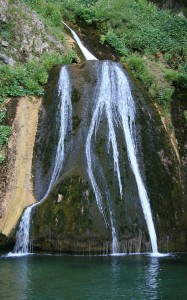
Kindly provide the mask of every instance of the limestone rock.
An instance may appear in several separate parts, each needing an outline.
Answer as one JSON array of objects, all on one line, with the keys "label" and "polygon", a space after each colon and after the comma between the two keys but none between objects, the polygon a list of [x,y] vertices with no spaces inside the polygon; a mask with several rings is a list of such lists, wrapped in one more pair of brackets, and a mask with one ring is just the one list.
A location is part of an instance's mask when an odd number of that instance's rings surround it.
[{"label": "limestone rock", "polygon": [[6,0],[0,0],[0,23],[7,23],[8,20],[7,15],[8,5],[8,1]]},{"label": "limestone rock", "polygon": [[15,61],[11,58],[4,54],[0,53],[0,60],[4,62],[2,63],[8,64],[12,66],[16,65],[15,64]]},{"label": "limestone rock", "polygon": [[9,45],[10,44],[6,41],[2,40],[1,43],[2,46],[4,47],[8,47]]},{"label": "limestone rock", "polygon": [[6,104],[7,112],[7,118],[11,125],[12,134],[7,145],[5,145],[6,159],[5,163],[0,168],[0,209],[1,213],[0,224],[0,232],[6,235],[9,235],[11,231],[16,225],[25,207],[35,202],[32,185],[32,176],[31,172],[33,151],[38,118],[38,112],[40,105],[40,99],[35,98],[31,103],[30,98],[24,97],[26,98],[14,99]]},{"label": "limestone rock", "polygon": [[[24,62],[35,57],[40,57],[42,53],[50,51],[55,51],[61,54],[66,51],[63,41],[59,40],[56,35],[52,36],[51,33],[51,29],[45,27],[39,15],[23,2],[19,1],[12,3],[4,0],[0,0],[0,23],[4,23],[3,28],[4,33],[7,34],[7,39],[1,37],[1,29],[0,32],[0,36],[1,40],[0,44],[2,49],[1,51],[3,55],[12,57],[13,61],[20,62],[18,61]],[[0,58],[5,61],[3,62],[13,64],[4,57]],[[9,43],[9,36],[11,36],[11,43]],[[17,48],[20,51],[16,51]]]}]

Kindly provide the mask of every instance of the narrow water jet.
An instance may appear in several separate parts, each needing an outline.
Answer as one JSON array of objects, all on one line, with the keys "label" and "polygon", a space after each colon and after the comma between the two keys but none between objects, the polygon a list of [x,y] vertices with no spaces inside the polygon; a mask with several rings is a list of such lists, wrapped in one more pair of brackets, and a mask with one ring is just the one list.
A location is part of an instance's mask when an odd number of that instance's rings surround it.
[{"label": "narrow water jet", "polygon": [[137,159],[134,136],[133,135],[133,131],[137,129],[134,125],[135,117],[135,106],[134,101],[132,97],[130,87],[127,79],[123,71],[116,65],[114,67],[115,81],[117,84],[117,94],[116,96],[118,108],[119,118],[124,133],[124,137],[126,142],[128,155],[131,165],[136,181],[139,195],[143,211],[147,226],[151,242],[152,250],[154,254],[158,252],[157,242],[157,238],[152,216],[150,204],[150,201],[148,197],[146,189],[141,176],[139,167]]},{"label": "narrow water jet", "polygon": [[62,22],[71,32],[71,33],[76,41],[85,58],[87,60],[97,60],[97,58],[89,52],[87,48],[83,45],[80,39],[74,31],[63,21]]},{"label": "narrow water jet", "polygon": [[16,236],[16,243],[12,253],[29,253],[29,241],[30,221],[31,217],[32,209],[40,204],[45,200],[49,193],[51,189],[57,180],[62,169],[63,159],[64,161],[65,140],[67,133],[72,130],[72,115],[71,92],[71,86],[69,74],[66,66],[63,66],[60,73],[58,84],[58,95],[60,99],[59,103],[60,119],[59,141],[57,147],[55,160],[50,182],[47,191],[42,199],[36,203],[26,208],[25,212],[23,214]]}]

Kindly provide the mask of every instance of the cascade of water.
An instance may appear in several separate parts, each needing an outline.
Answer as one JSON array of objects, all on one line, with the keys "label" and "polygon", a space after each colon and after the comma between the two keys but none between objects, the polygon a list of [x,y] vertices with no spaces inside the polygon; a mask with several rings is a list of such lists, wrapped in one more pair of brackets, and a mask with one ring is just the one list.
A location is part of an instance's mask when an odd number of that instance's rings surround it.
[{"label": "cascade of water", "polygon": [[[148,230],[150,237],[153,253],[158,253],[157,243],[157,239],[151,212],[151,209],[148,196],[140,172],[136,154],[135,140],[133,135],[135,115],[135,108],[134,101],[132,97],[128,81],[123,71],[114,63],[104,61],[102,65],[100,78],[98,78],[94,97],[95,105],[86,141],[86,153],[88,173],[94,192],[97,204],[100,211],[103,216],[106,223],[107,224],[101,192],[94,176],[93,164],[92,142],[93,135],[96,135],[102,115],[105,113],[108,125],[108,153],[112,147],[114,170],[115,174],[117,175],[120,195],[123,196],[123,191],[119,163],[119,155],[115,129],[115,125],[121,127],[123,131],[126,143],[128,156],[136,181],[139,195]],[[22,217],[19,229],[16,236],[16,244],[14,250],[15,253],[27,253],[29,245],[29,232],[31,212],[33,208],[41,203],[48,195],[52,187],[58,178],[60,173],[64,156],[64,142],[68,129],[71,129],[72,110],[71,103],[71,87],[68,73],[66,67],[63,67],[60,74],[59,84],[60,108],[61,117],[60,136],[56,154],[54,167],[48,189],[44,197],[39,201],[26,209]],[[118,241],[114,217],[109,197],[105,196],[108,203],[109,214],[112,236],[112,253],[118,253]],[[76,34],[67,24],[63,22],[70,30],[87,60],[97,60],[82,44],[80,40]]]},{"label": "cascade of water", "polygon": [[[120,173],[119,162],[119,155],[118,151],[115,131],[114,127],[116,112],[114,104],[115,99],[114,94],[114,90],[115,92],[113,81],[110,72],[109,62],[104,62],[102,66],[101,73],[101,78],[98,82],[96,88],[96,92],[94,96],[96,103],[94,111],[92,116],[91,123],[88,133],[86,144],[86,153],[88,169],[88,173],[95,195],[98,206],[100,211],[103,215],[106,221],[102,200],[102,197],[97,184],[93,173],[91,151],[91,146],[92,136],[97,132],[101,117],[104,111],[106,115],[108,125],[108,131],[109,135],[108,144],[108,150],[111,143],[112,144],[114,167],[114,169],[117,174],[119,185],[119,190],[122,197],[122,186]],[[116,253],[118,248],[118,243],[117,238],[116,229],[114,225],[114,221],[112,213],[110,209],[109,213],[112,232],[112,243],[113,253]]]},{"label": "cascade of water", "polygon": [[63,21],[62,22],[71,32],[78,45],[82,52],[86,60],[97,60],[97,58],[90,53],[85,46],[84,46],[79,38],[75,32]]},{"label": "cascade of water", "polygon": [[[109,62],[103,62],[101,72],[101,78],[98,78],[98,82],[96,87],[95,100],[96,102],[86,142],[86,155],[87,159],[88,173],[95,195],[98,206],[105,219],[104,209],[100,190],[95,179],[92,166],[92,150],[91,146],[93,134],[97,132],[102,114],[105,113],[107,119],[109,136],[108,143],[108,149],[112,144],[114,168],[118,178],[119,190],[122,197],[122,187],[119,164],[119,156],[115,130],[114,124],[117,123],[123,130],[126,143],[129,160],[136,180],[139,195],[152,246],[152,250],[154,253],[158,253],[157,243],[157,239],[151,212],[150,203],[140,172],[136,154],[135,140],[133,134],[134,127],[133,126],[135,118],[135,105],[131,93],[128,81],[123,71],[115,63]],[[112,234],[113,244],[112,242],[113,253],[117,252],[118,244],[116,230],[114,223],[112,210],[109,212]]]},{"label": "cascade of water", "polygon": [[30,221],[32,209],[38,205],[45,200],[49,193],[51,189],[57,180],[61,171],[64,158],[64,144],[65,138],[69,129],[71,132],[72,126],[72,115],[71,92],[71,86],[69,74],[67,69],[64,65],[60,71],[60,75],[58,83],[58,95],[60,99],[59,103],[60,119],[59,141],[58,143],[55,160],[54,167],[49,185],[47,191],[42,199],[38,202],[26,208],[21,220],[16,236],[16,243],[13,252],[16,253],[29,253],[29,239]]},{"label": "cascade of water", "polygon": [[115,82],[117,83],[117,93],[116,97],[117,103],[120,122],[123,130],[126,143],[129,160],[136,180],[139,195],[143,211],[147,226],[151,242],[152,248],[153,253],[157,253],[158,251],[156,234],[152,216],[150,204],[146,189],[141,176],[136,154],[135,144],[133,134],[133,125],[135,118],[135,106],[134,101],[132,97],[130,87],[127,79],[123,71],[116,65],[114,65]]},{"label": "cascade of water", "polygon": [[[106,224],[107,226],[107,221],[105,215],[102,201],[102,197],[98,186],[95,179],[92,168],[91,151],[91,144],[92,136],[95,130],[95,135],[99,125],[99,123],[102,113],[103,108],[105,107],[105,112],[106,112],[109,129],[109,133],[108,150],[109,152],[110,143],[112,144],[114,163],[114,169],[117,173],[119,184],[121,198],[122,196],[122,187],[120,174],[118,157],[119,155],[117,147],[116,137],[114,129],[114,122],[112,113],[112,87],[108,92],[108,85],[110,85],[111,78],[109,77],[109,73],[107,69],[103,66],[101,73],[101,83],[98,83],[96,89],[96,96],[97,102],[95,110],[92,119],[90,128],[88,134],[86,144],[86,153],[88,165],[88,172],[91,183],[95,194],[96,200],[98,207],[104,218]],[[97,58],[90,53],[87,48],[83,45],[81,41],[75,32],[63,21],[62,22],[71,32],[83,54],[86,60],[97,60]],[[109,203],[109,210],[110,220],[112,232],[112,252],[117,254],[118,250],[118,243],[115,225],[114,224],[114,219],[112,209]],[[108,101],[109,98],[111,101]],[[106,200],[109,202],[109,199]]]}]

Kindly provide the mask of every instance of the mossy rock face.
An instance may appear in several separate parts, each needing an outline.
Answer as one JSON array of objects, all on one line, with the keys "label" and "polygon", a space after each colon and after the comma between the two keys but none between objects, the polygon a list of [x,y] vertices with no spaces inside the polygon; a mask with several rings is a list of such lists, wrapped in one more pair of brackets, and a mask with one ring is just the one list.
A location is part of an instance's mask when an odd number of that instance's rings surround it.
[{"label": "mossy rock face", "polygon": [[[129,252],[150,251],[150,240],[139,197],[136,181],[128,159],[127,149],[122,129],[116,126],[116,137],[118,145],[121,179],[123,187],[123,196],[120,197],[118,180],[114,167],[112,146],[108,151],[108,125],[104,113],[101,117],[96,136],[92,141],[92,166],[94,176],[101,194],[103,208],[105,219],[99,210],[87,171],[86,150],[85,146],[89,128],[95,105],[95,88],[100,76],[102,62],[96,61],[89,61],[80,65],[67,65],[70,75],[72,87],[72,132],[66,137],[64,159],[61,174],[46,200],[35,209],[31,230],[32,241],[35,248],[65,252],[94,253],[107,253],[111,251],[112,245],[112,231],[111,214],[119,243],[119,252]],[[155,107],[151,101],[142,95],[129,78],[130,88],[136,104],[136,138],[137,154],[140,171],[148,193],[157,234],[160,251],[178,251],[187,249],[185,232],[187,227],[186,220],[186,207],[180,165]],[[54,162],[54,158],[58,141],[58,135],[59,128],[57,86],[59,68],[54,68],[51,74],[43,103],[35,150],[34,170],[36,198],[40,199],[46,192]]]},{"label": "mossy rock face", "polygon": [[[183,251],[186,247],[186,238],[185,229],[187,225],[187,214],[183,178],[181,171],[181,165],[176,155],[169,137],[154,107],[149,102],[142,98],[140,103],[140,107],[137,121],[140,125],[141,139],[140,164],[143,170],[144,178],[148,193],[153,214],[153,217],[156,229],[159,247],[160,247],[161,251],[176,251],[180,250]],[[144,162],[142,167],[142,161]]]},{"label": "mossy rock face", "polygon": [[[31,237],[34,241],[34,246],[40,248],[48,250],[48,244],[50,244],[50,249],[52,250],[68,252],[88,252],[88,239],[92,243],[94,238],[95,241],[94,252],[100,252],[100,246],[106,243],[107,237],[110,241],[110,234],[104,227],[102,219],[100,221],[101,225],[99,229],[98,217],[96,223],[94,218],[93,211],[97,210],[93,193],[88,182],[81,178],[80,176],[75,175],[73,176],[64,178],[62,182],[58,183],[47,198],[44,203],[36,207],[33,218],[33,223]],[[89,250],[93,252],[93,248]],[[103,226],[103,232],[101,231]]]},{"label": "mossy rock face", "polygon": [[42,107],[40,112],[38,129],[36,139],[34,150],[33,168],[33,172],[35,176],[34,180],[35,184],[35,193],[37,199],[41,199],[44,195],[49,184],[50,178],[52,171],[54,160],[59,138],[59,115],[58,106],[59,102],[58,93],[58,79],[60,67],[54,67],[51,71],[49,75],[49,80],[45,90],[45,94],[43,100]]},{"label": "mossy rock face", "polygon": [[93,225],[92,223],[91,216],[89,216],[89,205],[91,205],[91,201],[86,200],[89,198],[90,190],[88,190],[89,185],[85,182],[78,176],[71,176],[73,177],[63,179],[63,183],[57,184],[45,202],[37,207],[35,212],[34,223],[35,230],[37,231],[37,224],[39,229],[39,235],[41,230],[46,227],[51,228],[54,232],[61,233],[69,235],[79,235],[87,230],[91,230]]},{"label": "mossy rock face", "polygon": [[14,243],[14,239],[10,238],[9,238],[1,233],[0,234],[0,252],[9,251],[11,251],[13,247]]},{"label": "mossy rock face", "polygon": [[174,99],[172,103],[172,123],[174,127],[176,137],[178,145],[181,162],[182,170],[182,174],[184,182],[185,190],[185,196],[187,200],[187,121],[185,117],[185,113],[187,110],[187,90],[180,90],[179,92],[174,95]]}]

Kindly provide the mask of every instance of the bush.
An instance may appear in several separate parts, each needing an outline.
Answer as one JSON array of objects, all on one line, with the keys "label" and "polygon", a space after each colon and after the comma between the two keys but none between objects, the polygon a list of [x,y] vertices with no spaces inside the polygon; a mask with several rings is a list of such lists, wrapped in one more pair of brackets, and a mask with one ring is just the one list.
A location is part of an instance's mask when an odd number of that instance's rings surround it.
[{"label": "bush", "polygon": [[165,78],[171,82],[172,83],[176,81],[180,78],[181,75],[178,71],[171,69],[167,70],[166,69]]},{"label": "bush", "polygon": [[24,65],[18,65],[14,67],[7,65],[0,66],[0,102],[1,102],[8,97],[12,97],[28,95],[36,95],[40,96],[43,95],[43,85],[47,83],[48,77],[48,72],[54,65],[71,63],[71,62],[76,56],[75,52],[71,50],[65,55],[61,55],[55,52],[46,53],[41,56],[40,61],[36,60],[29,61]]},{"label": "bush", "polygon": [[170,104],[172,99],[172,96],[174,92],[174,87],[169,87],[171,88],[164,89],[158,92],[158,100],[159,102],[166,110],[170,108]]},{"label": "bush", "polygon": [[8,138],[11,134],[11,130],[9,126],[1,125],[2,122],[6,115],[6,109],[3,109],[0,113],[0,165],[4,160],[4,158],[2,154],[2,148],[4,144],[8,142]]},{"label": "bush", "polygon": [[[101,43],[108,42],[122,56],[126,56],[123,59],[131,69],[137,78],[141,80],[152,95],[159,99],[159,103],[165,107],[169,104],[174,90],[173,85],[187,88],[187,68],[183,67],[187,64],[187,20],[166,10],[160,10],[153,4],[144,0],[99,0],[95,1],[83,0],[68,0],[61,2],[65,10],[71,12],[71,18],[74,13],[74,19],[79,16],[89,23],[96,23],[101,35]],[[146,63],[141,56],[146,56],[149,61],[146,68]],[[160,63],[165,65],[165,68],[159,69]],[[151,63],[153,60],[153,72],[151,69]],[[154,76],[154,70],[157,70]],[[65,17],[69,17],[64,13]]]},{"label": "bush", "polygon": [[127,55],[128,53],[128,51],[121,39],[115,34],[113,30],[109,30],[106,35],[102,35],[101,38],[101,42],[103,45],[105,41],[115,49],[116,49],[119,54],[123,55]]},{"label": "bush", "polygon": [[187,121],[187,110],[185,110],[184,112],[184,116],[186,123]]},{"label": "bush", "polygon": [[151,74],[149,74],[148,70],[146,67],[145,61],[141,56],[136,54],[131,54],[133,55],[129,55],[126,60],[127,63],[130,68],[136,76],[139,79],[143,82],[145,87],[148,88],[150,87],[154,80],[152,75],[151,77]]}]

